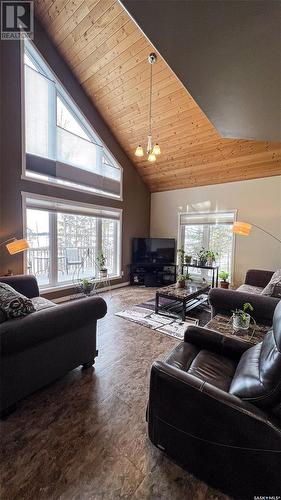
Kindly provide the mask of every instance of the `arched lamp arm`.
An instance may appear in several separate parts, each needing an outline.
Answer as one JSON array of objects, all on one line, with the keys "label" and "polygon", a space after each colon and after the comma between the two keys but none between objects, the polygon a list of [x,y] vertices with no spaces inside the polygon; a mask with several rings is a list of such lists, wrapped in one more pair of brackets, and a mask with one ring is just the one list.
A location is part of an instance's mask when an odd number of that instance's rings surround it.
[{"label": "arched lamp arm", "polygon": [[14,237],[12,238],[8,238],[10,239],[5,240],[2,242],[0,242],[0,247],[6,244],[15,240],[16,238]]},{"label": "arched lamp arm", "polygon": [[259,226],[251,222],[250,224],[255,227],[267,234],[276,240],[280,243],[281,243],[281,240],[279,239],[275,236]]}]

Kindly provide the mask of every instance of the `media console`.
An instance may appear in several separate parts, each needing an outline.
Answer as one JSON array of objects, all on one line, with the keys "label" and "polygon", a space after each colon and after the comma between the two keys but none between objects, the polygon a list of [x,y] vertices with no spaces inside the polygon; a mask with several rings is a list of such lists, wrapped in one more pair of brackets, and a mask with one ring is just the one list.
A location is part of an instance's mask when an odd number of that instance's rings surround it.
[{"label": "media console", "polygon": [[176,278],[177,264],[130,264],[130,285],[140,285],[150,287],[159,286],[166,286],[172,284],[176,282]]}]

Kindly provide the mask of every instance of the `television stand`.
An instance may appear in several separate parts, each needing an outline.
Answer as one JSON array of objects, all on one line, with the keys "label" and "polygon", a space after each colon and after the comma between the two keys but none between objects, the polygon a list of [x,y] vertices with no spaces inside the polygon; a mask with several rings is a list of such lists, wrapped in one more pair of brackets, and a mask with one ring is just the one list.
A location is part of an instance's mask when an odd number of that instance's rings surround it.
[{"label": "television stand", "polygon": [[142,264],[130,264],[130,284],[133,285],[151,287],[155,287],[167,286],[176,282],[177,265],[173,263],[163,264],[151,264],[153,263],[146,264],[140,263]]}]

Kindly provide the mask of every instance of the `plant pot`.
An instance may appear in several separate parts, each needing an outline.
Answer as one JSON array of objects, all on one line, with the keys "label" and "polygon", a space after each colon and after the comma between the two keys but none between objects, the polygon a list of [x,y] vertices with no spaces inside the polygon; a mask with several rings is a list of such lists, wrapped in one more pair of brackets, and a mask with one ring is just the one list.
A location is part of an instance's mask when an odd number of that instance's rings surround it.
[{"label": "plant pot", "polygon": [[99,274],[100,274],[100,278],[106,278],[108,275],[108,270],[106,269],[100,269]]},{"label": "plant pot", "polygon": [[214,263],[214,260],[212,258],[208,258],[207,263],[208,266],[212,267]]},{"label": "plant pot", "polygon": [[230,288],[229,287],[229,282],[225,281],[220,281],[220,287],[226,289]]},{"label": "plant pot", "polygon": [[193,257],[192,262],[192,264],[196,266],[198,262],[196,258],[195,260]]},{"label": "plant pot", "polygon": [[206,265],[206,261],[199,261],[199,266],[205,267]]},{"label": "plant pot", "polygon": [[185,281],[179,281],[176,283],[176,287],[179,288],[185,288]]},{"label": "plant pot", "polygon": [[185,258],[185,262],[186,264],[190,264],[192,259],[192,256],[190,256],[186,255]]},{"label": "plant pot", "polygon": [[236,330],[247,330],[249,329],[251,316],[249,314],[245,313],[244,314],[245,318],[242,317],[241,314],[239,314],[233,313],[233,329]]},{"label": "plant pot", "polygon": [[92,291],[94,286],[93,284],[88,284],[90,285],[82,285],[81,290],[82,288],[82,293],[85,295],[89,295]]}]

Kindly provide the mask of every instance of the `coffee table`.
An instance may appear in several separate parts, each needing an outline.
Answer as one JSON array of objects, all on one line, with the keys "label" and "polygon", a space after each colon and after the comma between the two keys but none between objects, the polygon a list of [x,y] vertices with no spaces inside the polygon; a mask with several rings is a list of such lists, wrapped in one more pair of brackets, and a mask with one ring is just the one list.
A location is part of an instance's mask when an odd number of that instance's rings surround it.
[{"label": "coffee table", "polygon": [[[189,283],[183,288],[177,288],[176,284],[161,288],[156,291],[155,310],[155,314],[163,314],[167,315],[180,316],[183,321],[185,321],[186,313],[192,309],[208,300],[208,296],[202,294],[206,294],[210,288],[208,284],[194,283]],[[160,298],[169,299],[169,301],[161,304]]]},{"label": "coffee table", "polygon": [[249,330],[234,330],[232,324],[232,320],[229,316],[218,314],[205,325],[205,328],[210,329],[216,331],[224,336],[231,337],[235,337],[251,345],[255,345],[263,340],[265,334],[269,331],[271,327],[267,325],[259,324],[255,325],[251,324]]}]

